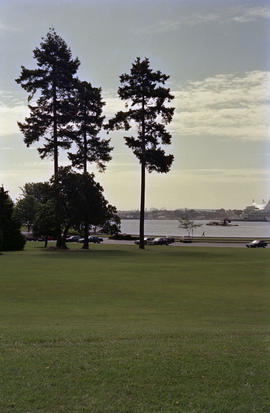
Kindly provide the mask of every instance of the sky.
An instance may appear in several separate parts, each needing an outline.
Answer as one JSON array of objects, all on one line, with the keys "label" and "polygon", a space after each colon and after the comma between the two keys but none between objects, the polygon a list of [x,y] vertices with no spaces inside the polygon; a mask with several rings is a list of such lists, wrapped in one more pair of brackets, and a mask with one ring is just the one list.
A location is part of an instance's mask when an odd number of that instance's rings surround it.
[{"label": "sky", "polygon": [[[35,0],[0,0],[0,48],[2,57],[0,63],[0,182],[15,201],[20,195],[22,186],[27,182],[38,182],[48,180],[53,173],[53,159],[40,160],[37,149],[42,143],[27,148],[17,124],[27,116],[27,94],[14,80],[19,77],[22,65],[29,69],[37,66],[32,53],[52,26],[72,50],[73,58],[78,57],[81,63],[78,73],[79,79],[91,82],[93,86],[101,87],[105,104],[104,113],[108,119],[124,106],[118,97],[119,77],[122,73],[128,73],[136,57],[149,57],[152,70],[159,70],[171,76],[168,83],[174,97],[175,116],[169,127],[172,137],[172,144],[166,147],[166,152],[174,154],[175,159],[170,172],[166,174],[151,173],[146,176],[146,208],[211,208],[242,209],[251,204],[253,200],[260,204],[270,198],[270,0]],[[113,148],[112,159],[104,173],[99,173],[93,165],[89,167],[103,187],[106,198],[120,210],[140,208],[140,167],[137,159],[124,142],[125,131],[117,131],[109,134]],[[60,158],[60,165],[69,164],[63,152]]]}]

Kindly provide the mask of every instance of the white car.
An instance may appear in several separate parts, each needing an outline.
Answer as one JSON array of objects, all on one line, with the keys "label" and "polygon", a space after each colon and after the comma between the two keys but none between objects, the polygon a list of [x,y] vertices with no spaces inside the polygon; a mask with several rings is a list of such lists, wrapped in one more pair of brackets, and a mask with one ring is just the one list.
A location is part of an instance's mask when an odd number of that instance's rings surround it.
[{"label": "white car", "polygon": [[[144,244],[147,245],[151,245],[151,242],[155,239],[152,237],[145,237],[144,240]],[[139,245],[140,241],[141,240],[137,240],[136,239],[135,244]]]},{"label": "white car", "polygon": [[149,245],[168,245],[168,242],[167,238],[161,237],[158,237],[154,238],[150,243],[149,241]]}]

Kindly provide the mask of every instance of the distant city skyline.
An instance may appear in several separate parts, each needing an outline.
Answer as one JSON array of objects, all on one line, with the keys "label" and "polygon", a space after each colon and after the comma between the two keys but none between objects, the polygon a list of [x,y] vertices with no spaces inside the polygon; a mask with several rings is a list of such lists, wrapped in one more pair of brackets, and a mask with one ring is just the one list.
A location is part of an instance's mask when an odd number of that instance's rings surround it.
[{"label": "distant city skyline", "polygon": [[[228,208],[226,209],[221,206],[220,208],[195,208],[197,207],[191,208],[187,208],[183,207],[168,209],[170,208],[161,207],[163,208],[157,208],[153,207],[147,208],[144,210],[148,212],[155,211],[160,211],[165,210],[163,211],[170,210],[175,210],[180,209],[178,210],[183,210],[187,209],[188,210],[193,209],[199,211],[215,211],[220,209],[229,210],[242,210],[246,208],[247,207],[254,207],[257,209],[261,210],[265,209],[266,206],[270,204],[270,198],[269,201],[262,204],[259,204],[255,202],[251,202],[248,206],[247,204],[244,208],[237,209],[239,208]],[[139,208],[135,208],[137,209],[120,210],[124,212],[129,211],[139,211]]]},{"label": "distant city skyline", "polygon": [[[173,144],[165,150],[174,154],[175,160],[171,171],[167,174],[147,173],[146,208],[243,209],[254,200],[260,205],[262,198],[267,202],[270,197],[270,77],[269,58],[270,4],[264,0],[153,0],[2,0],[0,7],[0,45],[3,58],[0,63],[0,182],[15,200],[20,194],[20,188],[27,182],[47,181],[53,173],[53,163],[51,159],[41,160],[37,152],[38,144],[27,149],[17,125],[27,114],[27,95],[14,80],[19,76],[21,64],[30,69],[37,67],[32,53],[51,26],[66,41],[74,57],[78,56],[81,62],[78,77],[102,88],[103,99],[106,103],[105,114],[108,120],[123,104],[117,96],[120,75],[129,71],[136,57],[148,57],[152,68],[170,75],[169,86],[175,98],[172,104],[176,109],[170,128],[173,138]],[[120,210],[138,209],[140,193],[140,166],[131,151],[125,146],[123,136],[128,134],[118,130],[110,134],[113,151],[112,160],[103,174],[90,167],[103,187],[106,198]],[[61,165],[67,165],[67,157],[61,153]]]}]

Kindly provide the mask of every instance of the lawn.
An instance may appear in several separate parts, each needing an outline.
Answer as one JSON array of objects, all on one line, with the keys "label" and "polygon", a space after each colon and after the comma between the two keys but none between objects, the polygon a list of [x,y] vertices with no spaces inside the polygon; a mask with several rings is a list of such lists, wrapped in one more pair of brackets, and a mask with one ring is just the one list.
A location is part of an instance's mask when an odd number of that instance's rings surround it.
[{"label": "lawn", "polygon": [[133,246],[114,246],[102,245],[92,246],[90,251],[82,251],[75,245],[68,251],[43,250],[35,243],[28,243],[25,251],[4,253],[0,258],[0,412],[43,413],[178,413],[251,413],[270,412],[270,393],[269,388],[270,366],[269,348],[270,340],[270,249],[249,250],[244,248],[186,247],[149,247],[144,252]]}]

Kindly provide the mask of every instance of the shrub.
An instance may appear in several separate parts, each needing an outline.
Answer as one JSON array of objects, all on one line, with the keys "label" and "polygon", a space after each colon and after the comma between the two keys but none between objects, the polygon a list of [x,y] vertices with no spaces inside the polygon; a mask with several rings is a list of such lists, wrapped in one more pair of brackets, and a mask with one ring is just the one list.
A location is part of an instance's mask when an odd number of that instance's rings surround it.
[{"label": "shrub", "polygon": [[118,235],[114,235],[109,237],[110,239],[121,240],[133,240],[135,239],[134,236],[133,236],[129,234],[116,234]]}]

